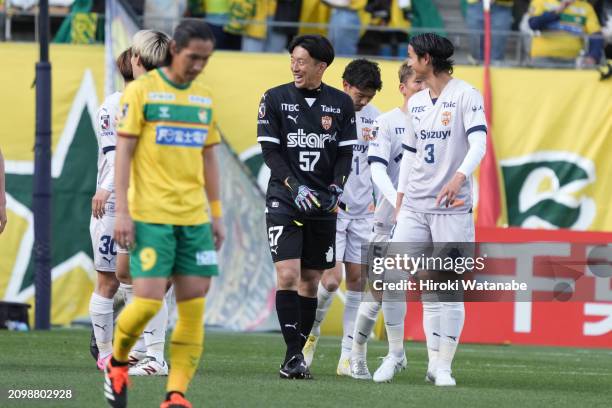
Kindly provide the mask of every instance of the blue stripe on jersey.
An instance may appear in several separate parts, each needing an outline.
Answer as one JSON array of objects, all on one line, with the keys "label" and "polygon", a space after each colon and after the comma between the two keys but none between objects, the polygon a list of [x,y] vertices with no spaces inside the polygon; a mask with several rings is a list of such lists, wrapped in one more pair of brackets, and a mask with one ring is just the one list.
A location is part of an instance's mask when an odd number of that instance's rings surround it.
[{"label": "blue stripe on jersey", "polygon": [[466,135],[467,136],[474,132],[479,131],[485,131],[483,132],[487,133],[487,127],[484,125],[477,125],[467,130]]},{"label": "blue stripe on jersey", "polygon": [[112,151],[115,151],[116,147],[114,146],[108,146],[104,147],[102,151],[103,151],[103,154],[105,154]]},{"label": "blue stripe on jersey", "polygon": [[416,149],[404,144],[402,144],[402,146],[404,149],[409,151],[413,153],[416,153]]},{"label": "blue stripe on jersey", "polygon": [[368,164],[370,164],[373,162],[378,162],[383,164],[386,166],[388,166],[388,162],[384,159],[377,156],[368,156]]},{"label": "blue stripe on jersey", "polygon": [[403,156],[403,154],[401,153],[397,155],[394,159],[395,162],[397,163],[401,161]]}]

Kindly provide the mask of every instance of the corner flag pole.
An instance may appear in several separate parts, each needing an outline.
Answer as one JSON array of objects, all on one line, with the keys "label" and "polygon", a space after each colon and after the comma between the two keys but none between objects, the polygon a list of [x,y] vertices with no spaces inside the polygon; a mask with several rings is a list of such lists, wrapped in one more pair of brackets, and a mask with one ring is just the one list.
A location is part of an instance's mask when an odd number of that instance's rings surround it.
[{"label": "corner flag pole", "polygon": [[49,23],[48,0],[41,0],[39,4],[39,13],[38,17],[40,56],[39,61],[36,65],[36,127],[33,193],[34,227],[35,288],[35,328],[41,330],[50,330],[51,286],[51,193],[52,189],[51,170],[51,65],[49,61]]},{"label": "corner flag pole", "polygon": [[483,94],[484,100],[484,108],[488,130],[487,134],[486,153],[480,167],[479,192],[477,223],[478,226],[489,227],[495,227],[501,214],[500,189],[498,175],[496,158],[491,135],[493,118],[492,115],[492,93],[490,77],[491,35],[490,0],[483,0],[484,26],[484,90]]}]

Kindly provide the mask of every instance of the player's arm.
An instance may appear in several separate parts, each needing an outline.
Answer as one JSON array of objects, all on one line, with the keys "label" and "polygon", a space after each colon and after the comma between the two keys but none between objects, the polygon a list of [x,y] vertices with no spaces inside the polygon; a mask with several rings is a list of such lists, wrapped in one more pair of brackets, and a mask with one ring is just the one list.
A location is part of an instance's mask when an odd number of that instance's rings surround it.
[{"label": "player's arm", "polygon": [[205,189],[206,195],[210,206],[210,210],[212,218],[212,228],[216,251],[220,249],[225,238],[225,229],[222,220],[223,213],[221,201],[219,167],[216,151],[216,146],[220,141],[220,137],[214,122],[211,122],[211,129],[205,146],[203,150]]},{"label": "player's arm", "polygon": [[332,184],[328,188],[331,200],[323,210],[335,212],[339,202],[339,196],[342,194],[344,186],[349,176],[351,170],[353,155],[353,146],[357,140],[357,133],[356,128],[354,107],[350,98],[346,95],[342,110],[344,116],[339,138],[335,164],[334,165],[334,176]]},{"label": "player's arm", "polygon": [[7,223],[6,204],[5,181],[5,171],[4,160],[1,150],[0,153],[0,235],[4,230]]},{"label": "player's arm", "polygon": [[455,202],[455,198],[466,179],[470,176],[480,163],[486,152],[486,140],[487,128],[482,97],[478,91],[472,89],[462,100],[461,105],[462,109],[464,129],[468,139],[469,148],[463,160],[450,182],[445,185],[436,198],[436,205],[438,206],[444,201],[445,207],[461,205]]},{"label": "player's arm", "polygon": [[[96,192],[92,199],[92,215],[96,218],[101,218],[105,213],[105,205],[114,188],[114,172],[116,129],[115,122],[115,118],[108,117],[109,128],[104,129],[102,125],[105,115],[109,117],[109,112],[105,109],[100,109],[97,114],[97,121],[96,130],[100,144],[100,148],[102,153],[105,157],[108,170],[102,177],[99,188]],[[112,132],[113,136],[108,135]]]},{"label": "player's arm", "polygon": [[587,14],[587,19],[585,29],[589,35],[587,56],[584,62],[588,65],[593,65],[599,63],[603,54],[604,44],[604,40],[598,18],[593,8],[589,7]]},{"label": "player's arm", "polygon": [[387,168],[390,157],[390,146],[389,129],[386,123],[377,121],[374,126],[373,134],[376,136],[370,142],[368,148],[368,162],[370,166],[372,182],[390,204],[395,207],[397,198],[397,193],[390,178],[387,173]]},{"label": "player's arm", "polygon": [[544,7],[544,1],[539,0],[535,0],[530,4],[529,11],[529,15],[528,24],[532,30],[545,30],[550,24],[559,20],[561,14],[572,2],[572,0],[562,0],[558,8],[553,11],[547,11]]},{"label": "player's arm", "polygon": [[117,127],[118,136],[115,157],[115,172],[114,181],[115,185],[116,217],[114,233],[114,238],[119,246],[130,249],[134,241],[134,226],[129,211],[127,195],[128,191],[132,158],[144,125],[144,99],[138,83],[134,81],[127,86],[121,99],[120,108],[120,117]]},{"label": "player's arm", "polygon": [[264,161],[270,170],[272,176],[282,181],[291,193],[294,202],[300,211],[308,212],[315,207],[320,207],[314,191],[307,186],[301,185],[293,174],[286,159],[283,155],[281,147],[280,131],[281,121],[279,113],[276,110],[276,105],[272,102],[273,98],[269,93],[265,93],[260,102],[258,115],[257,140],[261,147]]},{"label": "player's arm", "polygon": [[409,179],[409,175],[414,161],[417,150],[416,149],[416,133],[412,125],[411,119],[410,115],[406,115],[406,130],[402,140],[402,151],[403,149],[402,159],[400,165],[400,169],[398,182],[397,197],[395,205],[395,209],[394,218],[396,219],[402,205]]}]

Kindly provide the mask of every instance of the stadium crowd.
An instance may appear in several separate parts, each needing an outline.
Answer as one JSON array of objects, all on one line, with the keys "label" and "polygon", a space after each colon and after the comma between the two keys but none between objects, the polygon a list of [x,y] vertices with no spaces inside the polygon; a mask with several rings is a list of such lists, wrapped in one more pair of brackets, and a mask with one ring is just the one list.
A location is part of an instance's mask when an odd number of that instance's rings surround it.
[{"label": "stadium crowd", "polygon": [[[464,47],[467,61],[478,65],[483,59],[483,38],[484,16],[482,0],[252,0],[136,0],[125,3],[144,27],[169,32],[180,18],[187,17],[203,18],[209,23],[217,39],[217,48],[250,52],[282,52],[295,35],[314,33],[328,36],[338,55],[348,56],[361,55],[404,58],[409,37],[408,32],[435,31],[462,39],[458,48]],[[508,56],[516,54],[516,48],[522,55],[520,63],[533,66],[582,67],[594,66],[606,59],[612,58],[612,0],[492,0],[490,9],[492,33],[491,58],[494,64],[509,63]],[[71,10],[54,39],[59,42],[100,41],[103,37],[103,19],[99,18],[86,29],[92,31],[79,39],[70,37],[70,22],[77,12],[98,15],[104,14],[105,0],[55,0],[50,4],[71,5]],[[28,0],[0,0],[0,13],[9,14],[32,6],[37,2]],[[461,22],[453,26],[452,21],[455,10],[463,16]]]}]

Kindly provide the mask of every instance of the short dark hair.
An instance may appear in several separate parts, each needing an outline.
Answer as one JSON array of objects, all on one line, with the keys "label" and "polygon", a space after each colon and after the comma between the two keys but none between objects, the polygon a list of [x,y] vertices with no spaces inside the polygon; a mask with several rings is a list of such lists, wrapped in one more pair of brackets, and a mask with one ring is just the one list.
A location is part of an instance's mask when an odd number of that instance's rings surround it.
[{"label": "short dark hair", "polygon": [[116,61],[116,65],[125,82],[129,82],[134,80],[131,62],[132,52],[131,48],[128,48],[122,52],[118,57]]},{"label": "short dark hair", "polygon": [[215,43],[215,37],[208,24],[201,20],[197,19],[185,19],[176,27],[172,38],[175,42],[177,50],[178,51],[188,46],[190,40],[194,39],[198,39]]},{"label": "short dark hair", "polygon": [[291,54],[295,48],[299,46],[307,50],[311,57],[317,60],[326,63],[329,67],[334,59],[335,55],[333,47],[329,40],[325,37],[321,35],[303,35],[294,38],[289,45],[288,49]]},{"label": "short dark hair", "polygon": [[423,57],[425,54],[429,54],[432,60],[432,62],[434,73],[447,72],[452,75],[454,62],[450,57],[454,54],[454,47],[450,40],[435,33],[421,33],[410,38],[409,43],[412,47],[419,58]]},{"label": "short dark hair", "polygon": [[345,69],[342,78],[350,85],[362,90],[371,89],[378,91],[382,90],[382,83],[380,69],[377,63],[366,59],[355,59],[348,64]]}]

